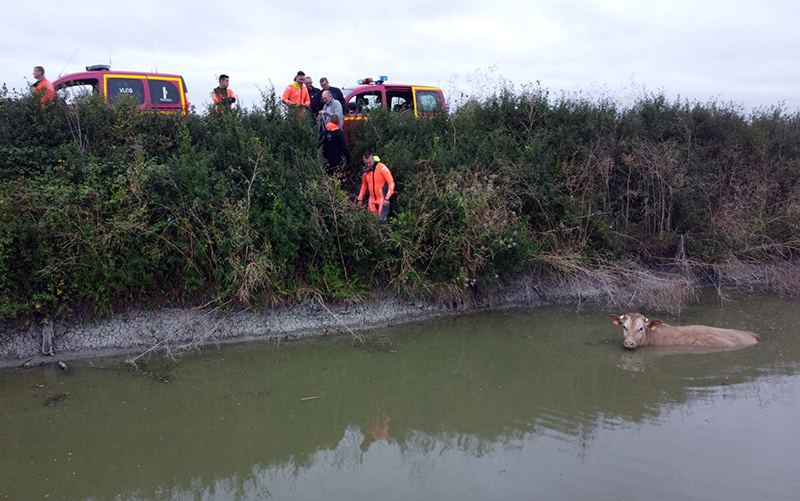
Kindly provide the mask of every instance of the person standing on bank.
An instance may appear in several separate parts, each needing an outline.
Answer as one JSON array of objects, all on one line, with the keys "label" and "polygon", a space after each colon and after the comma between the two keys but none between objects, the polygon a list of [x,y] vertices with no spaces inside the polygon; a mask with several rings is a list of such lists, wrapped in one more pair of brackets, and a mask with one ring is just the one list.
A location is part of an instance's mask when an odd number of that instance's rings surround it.
[{"label": "person standing on bank", "polygon": [[338,101],[342,106],[342,110],[346,109],[346,104],[344,96],[341,90],[338,88],[331,86],[327,78],[323,76],[320,80],[320,84],[323,91],[330,91],[334,99]]},{"label": "person standing on bank", "polygon": [[380,161],[379,157],[375,156],[368,150],[361,156],[364,163],[364,168],[362,172],[362,186],[357,199],[360,206],[367,191],[369,192],[368,208],[380,221],[384,221],[389,214],[391,205],[389,200],[394,193],[395,184],[391,173],[387,166]]},{"label": "person standing on bank", "polygon": [[33,86],[33,93],[41,93],[41,99],[43,106],[46,101],[52,102],[55,98],[55,89],[53,84],[49,80],[45,78],[45,69],[41,66],[35,66],[33,70],[33,76],[37,82]]},{"label": "person standing on bank", "polygon": [[305,85],[305,73],[299,70],[293,82],[286,87],[281,100],[291,109],[292,106],[310,106],[310,99],[308,91]]},{"label": "person standing on bank", "polygon": [[313,80],[310,76],[305,76],[304,84],[309,94],[310,104],[310,109],[313,116],[317,116],[318,112],[322,109],[323,105],[322,96],[321,97],[322,90],[314,87],[313,84]]},{"label": "person standing on bank", "polygon": [[220,111],[231,110],[232,104],[236,102],[236,95],[228,88],[229,82],[229,75],[222,74],[219,78],[219,86],[212,91],[212,101],[217,105],[217,109]]},{"label": "person standing on bank", "polygon": [[331,176],[337,173],[343,174],[346,166],[351,162],[351,156],[346,141],[344,133],[339,127],[339,116],[333,115],[325,127],[326,130],[320,138],[320,142],[323,150],[323,156],[327,162],[326,171]]},{"label": "person standing on bank", "polygon": [[338,101],[334,100],[330,91],[327,90],[322,92],[322,99],[325,104],[319,112],[319,116],[322,124],[327,125],[330,121],[331,117],[335,115],[339,117],[340,128],[344,121],[344,117],[342,107]]}]

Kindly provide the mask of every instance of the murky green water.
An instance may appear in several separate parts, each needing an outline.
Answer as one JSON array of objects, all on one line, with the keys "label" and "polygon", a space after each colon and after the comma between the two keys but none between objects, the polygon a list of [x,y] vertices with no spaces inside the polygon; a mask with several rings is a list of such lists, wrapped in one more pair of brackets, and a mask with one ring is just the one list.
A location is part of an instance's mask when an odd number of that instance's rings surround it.
[{"label": "murky green water", "polygon": [[75,367],[68,375],[54,368],[0,373],[0,499],[155,500],[328,499],[332,500],[681,499],[735,500],[798,499],[800,492],[800,344],[797,302],[748,295],[722,307],[712,298],[686,312],[677,323],[701,323],[759,331],[764,341],[754,348],[719,353],[674,353],[655,348],[625,353],[620,329],[609,321],[610,309],[552,309],[463,317],[385,330],[372,350],[354,348],[344,339],[209,350],[175,364],[153,360],[146,375],[95,365]]}]

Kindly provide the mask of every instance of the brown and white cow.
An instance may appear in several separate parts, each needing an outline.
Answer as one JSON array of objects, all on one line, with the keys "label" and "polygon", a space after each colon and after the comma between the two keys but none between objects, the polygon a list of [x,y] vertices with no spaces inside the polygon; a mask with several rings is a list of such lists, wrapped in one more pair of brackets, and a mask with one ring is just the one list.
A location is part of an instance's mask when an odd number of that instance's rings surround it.
[{"label": "brown and white cow", "polygon": [[649,320],[640,313],[629,313],[621,316],[612,315],[611,320],[618,325],[622,325],[625,338],[623,346],[628,349],[634,349],[640,346],[658,346],[662,345],[707,347],[716,348],[733,348],[754,345],[761,339],[759,335],[751,332],[732,329],[725,329],[699,325],[679,326],[671,326],[659,320]]}]

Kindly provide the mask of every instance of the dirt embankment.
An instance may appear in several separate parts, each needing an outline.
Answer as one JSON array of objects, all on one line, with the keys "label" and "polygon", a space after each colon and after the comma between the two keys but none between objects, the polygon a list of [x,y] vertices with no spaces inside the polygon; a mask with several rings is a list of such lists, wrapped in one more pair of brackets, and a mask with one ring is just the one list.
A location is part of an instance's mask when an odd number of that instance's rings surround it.
[{"label": "dirt embankment", "polygon": [[[617,270],[596,270],[572,278],[556,280],[533,276],[523,278],[512,285],[489,294],[467,287],[464,293],[447,299],[423,299],[403,298],[391,295],[342,304],[330,304],[314,301],[263,311],[223,312],[217,309],[134,309],[105,318],[81,323],[9,324],[0,327],[0,369],[112,356],[134,356],[157,350],[175,353],[206,346],[235,343],[280,341],[335,334],[357,335],[368,330],[437,317],[494,309],[526,308],[545,305],[595,303],[616,305],[621,308],[640,306],[653,310],[671,310],[695,296],[702,282],[683,273],[657,273],[646,271],[622,274]],[[727,280],[734,285],[764,283],[768,274],[751,270],[740,276]],[[43,355],[46,350],[52,346],[53,356]]]}]

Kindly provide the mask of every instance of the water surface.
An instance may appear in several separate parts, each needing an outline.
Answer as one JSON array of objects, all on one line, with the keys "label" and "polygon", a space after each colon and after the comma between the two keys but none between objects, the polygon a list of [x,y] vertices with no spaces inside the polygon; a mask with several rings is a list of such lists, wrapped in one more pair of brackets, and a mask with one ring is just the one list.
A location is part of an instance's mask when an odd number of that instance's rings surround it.
[{"label": "water surface", "polygon": [[707,499],[712,500],[797,499],[800,491],[800,375],[796,302],[750,294],[723,306],[711,296],[678,318],[659,317],[670,323],[699,323],[752,330],[763,335],[759,346],[733,351],[679,353],[654,347],[624,352],[620,327],[611,324],[609,308],[554,308],[465,316],[373,332],[369,349],[353,347],[345,337],[276,345],[261,344],[205,351],[176,363],[152,358],[144,374],[120,369],[119,362],[93,362],[64,373],[54,368],[0,373],[0,499],[152,500],[171,499],[397,499]]}]

